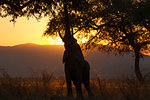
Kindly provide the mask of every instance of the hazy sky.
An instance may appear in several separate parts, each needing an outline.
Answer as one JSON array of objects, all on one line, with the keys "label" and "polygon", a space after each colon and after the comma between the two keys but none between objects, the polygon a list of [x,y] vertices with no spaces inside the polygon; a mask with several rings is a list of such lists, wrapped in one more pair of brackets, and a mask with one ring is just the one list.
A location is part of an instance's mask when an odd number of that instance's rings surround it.
[{"label": "hazy sky", "polygon": [[35,18],[30,18],[28,21],[28,19],[24,17],[20,18],[18,18],[16,23],[15,24],[11,22],[10,21],[11,18],[9,17],[7,18],[0,18],[0,46],[10,46],[19,44],[30,43],[34,43],[43,45],[54,44],[61,44],[61,40],[60,39],[57,41],[50,38],[42,37],[42,35],[45,29],[46,29],[46,25],[48,21],[48,18],[44,18],[40,20],[39,19],[39,23]]}]

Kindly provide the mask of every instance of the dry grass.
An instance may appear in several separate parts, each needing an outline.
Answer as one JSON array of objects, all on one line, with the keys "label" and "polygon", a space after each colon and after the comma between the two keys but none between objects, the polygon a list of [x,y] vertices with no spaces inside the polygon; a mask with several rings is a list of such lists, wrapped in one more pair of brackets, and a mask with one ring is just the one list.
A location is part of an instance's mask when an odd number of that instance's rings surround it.
[{"label": "dry grass", "polygon": [[[8,73],[3,73],[0,77],[0,100],[68,100],[72,99],[75,100],[75,98],[69,98],[65,97],[66,95],[66,84],[64,79],[58,79],[51,76],[53,75],[47,72],[42,72],[38,77],[24,78],[14,78],[10,77]],[[91,88],[93,92],[94,96],[92,100],[150,100],[150,82],[148,81],[143,85],[139,84],[135,79],[109,80],[103,80],[98,77],[94,80],[91,80]],[[83,87],[83,90],[84,98],[88,99],[87,97],[87,93]],[[75,97],[75,89],[73,86],[74,95]]]}]

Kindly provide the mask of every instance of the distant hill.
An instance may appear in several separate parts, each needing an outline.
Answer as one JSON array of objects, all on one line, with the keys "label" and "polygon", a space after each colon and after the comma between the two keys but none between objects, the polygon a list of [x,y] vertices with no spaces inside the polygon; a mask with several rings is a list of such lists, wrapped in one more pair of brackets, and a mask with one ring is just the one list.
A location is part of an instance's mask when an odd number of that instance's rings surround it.
[{"label": "distant hill", "polygon": [[[33,74],[42,70],[46,70],[54,73],[55,76],[64,76],[64,67],[62,61],[63,53],[65,48],[61,45],[40,45],[34,44],[28,43],[30,44],[25,44],[13,46],[7,46],[9,47],[4,46],[0,46],[0,70],[1,72],[6,71],[10,73],[10,75],[15,76],[22,76],[29,77]],[[126,76],[134,73],[134,67],[133,69],[134,63],[134,59],[135,58],[130,55],[118,56],[116,56],[112,54],[107,55],[97,51],[91,51],[86,53],[85,59],[90,63],[91,67],[91,77],[95,77],[96,74],[98,74],[103,78],[118,78],[123,76],[126,77]],[[141,69],[145,72],[150,72],[150,65],[149,60],[150,62],[150,56],[144,56],[144,61],[142,58],[140,62]]]}]

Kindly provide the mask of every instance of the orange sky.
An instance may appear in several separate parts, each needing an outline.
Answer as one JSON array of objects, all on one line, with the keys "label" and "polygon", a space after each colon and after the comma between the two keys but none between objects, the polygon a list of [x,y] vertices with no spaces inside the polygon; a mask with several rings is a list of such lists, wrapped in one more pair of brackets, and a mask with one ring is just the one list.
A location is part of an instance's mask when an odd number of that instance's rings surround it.
[{"label": "orange sky", "polygon": [[45,29],[46,29],[46,25],[48,21],[48,18],[42,18],[39,22],[34,18],[30,18],[28,21],[27,18],[23,17],[22,18],[18,18],[16,23],[14,24],[11,22],[10,21],[11,18],[9,17],[7,18],[0,18],[0,46],[11,46],[19,44],[30,43],[34,43],[44,45],[49,45],[54,44],[52,45],[58,44],[62,44],[62,42],[60,38],[59,37],[57,41],[50,38],[42,37],[42,35]]}]

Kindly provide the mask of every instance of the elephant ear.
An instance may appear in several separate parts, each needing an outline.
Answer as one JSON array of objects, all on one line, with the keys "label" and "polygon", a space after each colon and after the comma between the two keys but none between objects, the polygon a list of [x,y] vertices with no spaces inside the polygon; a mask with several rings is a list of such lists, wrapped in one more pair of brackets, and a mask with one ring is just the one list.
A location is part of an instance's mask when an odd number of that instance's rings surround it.
[{"label": "elephant ear", "polygon": [[81,64],[85,63],[84,62],[84,57],[82,53],[82,51],[78,50],[76,50],[72,55],[72,59],[73,59]]}]

